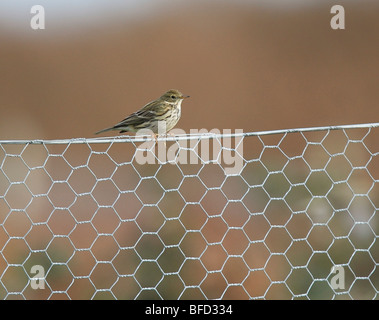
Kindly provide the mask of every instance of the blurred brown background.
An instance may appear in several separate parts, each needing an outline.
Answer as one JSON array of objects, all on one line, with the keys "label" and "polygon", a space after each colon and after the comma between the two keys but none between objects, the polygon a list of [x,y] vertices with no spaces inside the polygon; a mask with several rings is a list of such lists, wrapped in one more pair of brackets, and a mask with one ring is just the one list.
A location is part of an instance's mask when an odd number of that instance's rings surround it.
[{"label": "blurred brown background", "polygon": [[132,18],[119,12],[105,13],[98,26],[94,21],[85,25],[86,10],[75,14],[85,20],[79,25],[67,26],[49,17],[50,6],[46,6],[46,30],[34,31],[29,26],[31,15],[27,10],[23,24],[0,31],[0,64],[1,68],[0,87],[0,139],[16,139],[92,137],[95,131],[115,123],[157,97],[170,88],[177,88],[192,98],[185,102],[179,127],[185,130],[201,128],[241,128],[245,131],[255,131],[297,127],[375,122],[379,92],[377,85],[379,58],[377,3],[371,2],[342,1],[346,15],[346,30],[332,30],[330,25],[332,1],[312,2],[308,5],[263,6],[260,2],[228,2],[208,1],[196,2],[192,5],[182,2],[155,2],[148,14]]},{"label": "blurred brown background", "polygon": [[[138,298],[217,298],[245,299],[250,298],[373,299],[378,293],[377,249],[378,219],[378,129],[355,130],[251,137],[244,138],[244,168],[240,176],[227,177],[219,165],[138,165],[132,158],[136,148],[133,144],[0,145],[0,298],[72,298],[76,299],[109,298],[133,299]],[[173,87],[192,97],[184,103],[179,127],[183,129],[242,129],[246,132],[289,128],[375,122],[378,97],[379,45],[377,39],[379,6],[373,1],[342,1],[346,14],[346,30],[331,30],[330,25],[332,1],[309,1],[306,6],[295,0],[267,5],[260,1],[202,1],[190,2],[144,1],[134,16],[123,7],[111,6],[104,13],[84,7],[62,7],[43,1],[46,11],[46,30],[35,31],[30,28],[30,1],[15,9],[8,0],[9,8],[0,3],[0,139],[47,139],[93,137],[94,132],[117,122]],[[326,281],[331,265],[345,264],[348,289],[336,296]],[[48,290],[32,290],[29,284],[30,266],[41,263],[47,270]],[[9,20],[21,7],[23,14]]]}]

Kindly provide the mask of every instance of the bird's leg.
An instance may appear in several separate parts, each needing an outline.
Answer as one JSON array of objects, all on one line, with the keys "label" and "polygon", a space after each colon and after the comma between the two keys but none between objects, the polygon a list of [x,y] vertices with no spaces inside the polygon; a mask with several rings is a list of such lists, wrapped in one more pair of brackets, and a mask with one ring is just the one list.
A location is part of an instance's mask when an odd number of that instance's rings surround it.
[{"label": "bird's leg", "polygon": [[158,144],[158,139],[157,141],[158,137],[158,134],[154,133],[152,133],[151,138],[154,139],[156,144]]}]

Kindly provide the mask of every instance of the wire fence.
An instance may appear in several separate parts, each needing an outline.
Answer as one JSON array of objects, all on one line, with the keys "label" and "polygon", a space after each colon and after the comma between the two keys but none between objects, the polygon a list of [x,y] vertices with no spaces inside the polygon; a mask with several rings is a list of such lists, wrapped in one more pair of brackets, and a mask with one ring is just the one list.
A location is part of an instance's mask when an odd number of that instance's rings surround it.
[{"label": "wire fence", "polygon": [[231,132],[170,136],[156,140],[144,137],[123,137],[91,139],[0,141],[0,299],[258,299],[377,299],[379,287],[379,215],[379,124],[370,124],[284,130],[251,133]]}]

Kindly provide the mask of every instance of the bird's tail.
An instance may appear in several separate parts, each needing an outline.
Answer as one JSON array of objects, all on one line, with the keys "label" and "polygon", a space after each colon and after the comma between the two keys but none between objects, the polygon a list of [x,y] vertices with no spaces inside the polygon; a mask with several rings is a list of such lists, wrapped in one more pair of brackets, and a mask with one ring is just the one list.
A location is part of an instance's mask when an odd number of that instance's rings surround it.
[{"label": "bird's tail", "polygon": [[109,131],[114,130],[114,127],[108,127],[110,128],[103,129],[95,133],[96,134],[97,134]]}]

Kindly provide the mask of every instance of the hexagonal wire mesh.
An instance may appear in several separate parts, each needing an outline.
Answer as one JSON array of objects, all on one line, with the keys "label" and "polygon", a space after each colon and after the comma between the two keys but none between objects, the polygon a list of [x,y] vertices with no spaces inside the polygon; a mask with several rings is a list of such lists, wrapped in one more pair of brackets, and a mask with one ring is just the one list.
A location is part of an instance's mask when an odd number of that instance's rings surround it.
[{"label": "hexagonal wire mesh", "polygon": [[[378,237],[379,231],[379,137],[378,124],[334,127],[301,129],[241,134],[241,144],[235,144],[235,156],[241,158],[242,168],[239,174],[225,175],[225,163],[210,160],[192,164],[162,162],[140,165],[135,161],[140,141],[134,138],[82,139],[51,141],[1,141],[0,146],[0,298],[49,299],[59,298],[86,299],[102,298],[133,299],[155,298],[162,299],[283,299],[299,298],[314,299],[374,299],[378,297],[379,273],[377,266],[379,259]],[[177,151],[198,159],[200,140],[213,141],[213,150],[224,151],[222,135],[180,136],[187,146],[170,137],[162,146],[164,151],[177,144]],[[331,285],[331,266],[342,266],[344,273],[344,286],[335,288]],[[33,289],[33,265],[43,266],[44,289]]]}]

